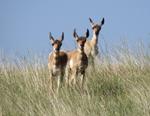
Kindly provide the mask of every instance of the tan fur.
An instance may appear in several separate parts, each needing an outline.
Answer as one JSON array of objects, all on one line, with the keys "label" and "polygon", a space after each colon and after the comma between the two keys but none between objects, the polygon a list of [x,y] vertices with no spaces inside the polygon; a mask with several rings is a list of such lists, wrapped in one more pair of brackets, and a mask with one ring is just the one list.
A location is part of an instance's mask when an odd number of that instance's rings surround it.
[{"label": "tan fur", "polygon": [[94,57],[99,53],[98,48],[98,35],[97,37],[95,36],[96,37],[93,36],[91,40],[87,40],[85,44],[85,48],[84,49],[87,56],[90,57],[90,56]]},{"label": "tan fur", "polygon": [[67,76],[67,82],[70,86],[71,85],[73,81],[73,84],[76,84],[76,81],[79,75],[81,75],[80,79],[79,77],[81,84],[82,88],[83,87],[85,80],[85,71],[88,66],[88,60],[87,56],[84,51],[84,45],[86,41],[86,39],[89,35],[88,29],[87,31],[87,35],[84,37],[77,37],[79,36],[75,33],[77,32],[73,32],[76,34],[74,36],[77,42],[79,48],[78,49],[67,53],[68,54],[68,58],[67,71],[68,69]]},{"label": "tan fur", "polygon": [[52,52],[49,56],[48,61],[48,66],[49,70],[51,70],[52,75],[57,75],[63,73],[64,73],[65,68],[67,63],[68,58],[66,53],[62,51],[58,52],[60,53],[56,53]]},{"label": "tan fur", "polygon": [[48,67],[50,74],[51,84],[51,88],[54,89],[54,81],[57,80],[57,93],[59,88],[59,87],[61,83],[63,80],[63,79],[65,72],[66,67],[68,59],[68,58],[67,54],[63,51],[60,51],[60,49],[62,42],[63,38],[63,34],[62,33],[62,38],[57,40],[53,40],[55,39],[50,35],[52,34],[49,34],[49,37],[53,46],[53,51],[49,54],[48,61]]},{"label": "tan fur", "polygon": [[91,25],[92,26],[93,36],[91,40],[87,40],[85,44],[85,47],[84,47],[86,55],[89,57],[90,57],[90,56],[94,58],[94,57],[98,55],[99,51],[98,50],[98,39],[99,33],[103,24],[104,24],[104,17],[103,20],[102,19],[101,24],[95,23],[93,22],[91,18],[89,18]]}]

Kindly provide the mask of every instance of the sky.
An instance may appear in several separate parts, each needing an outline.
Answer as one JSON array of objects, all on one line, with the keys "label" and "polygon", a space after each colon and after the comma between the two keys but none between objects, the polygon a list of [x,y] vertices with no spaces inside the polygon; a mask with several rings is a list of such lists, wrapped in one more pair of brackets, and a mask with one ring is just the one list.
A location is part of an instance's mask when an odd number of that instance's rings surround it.
[{"label": "sky", "polygon": [[99,46],[105,47],[103,46],[107,43],[109,46],[118,45],[122,39],[127,39],[128,43],[133,46],[139,41],[143,41],[143,43],[147,45],[150,44],[150,0],[0,0],[0,49],[8,53],[18,52],[19,53],[24,53],[30,51],[37,53],[44,53],[48,54],[51,50],[51,45],[48,36],[48,32],[51,32],[54,38],[60,37],[62,32],[64,32],[64,39],[62,49],[71,50],[75,48],[75,42],[72,35],[74,27],[79,35],[81,35],[85,32],[87,28],[90,30],[90,35],[89,40],[92,35],[91,27],[88,18],[91,17],[93,21],[100,22],[104,16],[105,20],[105,23],[102,28],[99,37]]}]

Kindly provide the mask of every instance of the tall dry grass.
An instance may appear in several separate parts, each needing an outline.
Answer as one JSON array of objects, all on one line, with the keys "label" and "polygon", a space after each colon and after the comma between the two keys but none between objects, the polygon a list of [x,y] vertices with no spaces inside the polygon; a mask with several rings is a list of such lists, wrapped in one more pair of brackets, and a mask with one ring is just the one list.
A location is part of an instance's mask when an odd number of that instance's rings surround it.
[{"label": "tall dry grass", "polygon": [[116,48],[112,51],[101,55],[100,61],[97,61],[95,70],[89,65],[86,75],[86,85],[87,87],[86,92],[81,91],[78,87],[67,88],[64,86],[60,89],[59,94],[52,94],[50,87],[49,77],[46,59],[47,57],[32,55],[25,57],[16,57],[12,59],[5,55],[5,53],[1,53],[0,60],[0,115],[9,116],[61,116],[150,116],[150,59],[149,48],[146,50],[141,47],[134,51],[129,50],[129,48],[125,46]]}]

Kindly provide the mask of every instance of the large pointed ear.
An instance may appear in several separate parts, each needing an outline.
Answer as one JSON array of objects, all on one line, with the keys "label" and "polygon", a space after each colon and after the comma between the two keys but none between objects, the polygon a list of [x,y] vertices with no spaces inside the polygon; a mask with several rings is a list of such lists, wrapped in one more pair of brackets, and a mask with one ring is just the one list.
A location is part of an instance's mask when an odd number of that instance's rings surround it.
[{"label": "large pointed ear", "polygon": [[77,41],[78,38],[78,34],[76,33],[76,29],[74,29],[73,36]]},{"label": "large pointed ear", "polygon": [[95,25],[94,24],[93,20],[89,17],[89,22],[90,20],[91,25]]},{"label": "large pointed ear", "polygon": [[105,19],[103,18],[101,22],[101,25],[104,25]]},{"label": "large pointed ear", "polygon": [[54,39],[52,35],[51,36],[51,31],[50,33],[49,31],[48,36],[52,44],[54,43]]},{"label": "large pointed ear", "polygon": [[64,32],[62,32],[61,38],[58,40],[63,41],[64,39]]},{"label": "large pointed ear", "polygon": [[85,34],[86,38],[90,37],[89,36],[89,31],[88,28]]}]

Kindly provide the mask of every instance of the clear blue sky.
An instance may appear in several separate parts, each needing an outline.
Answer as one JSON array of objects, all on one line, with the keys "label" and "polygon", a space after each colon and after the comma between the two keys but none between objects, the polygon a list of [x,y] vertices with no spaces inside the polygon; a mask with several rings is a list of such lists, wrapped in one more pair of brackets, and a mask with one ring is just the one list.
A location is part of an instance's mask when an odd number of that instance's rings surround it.
[{"label": "clear blue sky", "polygon": [[2,49],[6,52],[25,52],[29,50],[37,52],[44,52],[48,53],[50,51],[51,47],[48,37],[48,32],[51,31],[54,37],[59,37],[63,31],[65,34],[65,39],[62,48],[65,49],[73,49],[75,44],[72,35],[73,29],[76,28],[79,35],[85,32],[86,28],[90,28],[90,37],[92,36],[91,29],[88,18],[90,17],[96,21],[100,21],[104,16],[105,20],[105,23],[102,29],[99,37],[100,41],[99,42],[102,47],[106,41],[111,47],[111,44],[118,44],[122,38],[126,38],[131,45],[135,45],[136,41],[142,40],[146,44],[150,44],[150,0],[0,0],[0,49]]}]

